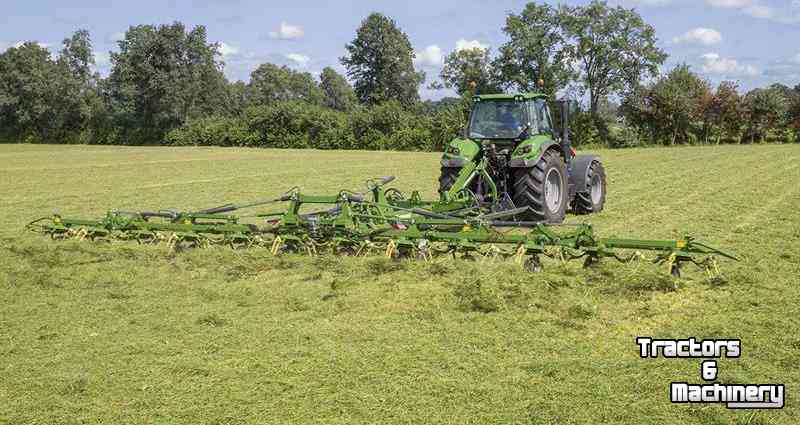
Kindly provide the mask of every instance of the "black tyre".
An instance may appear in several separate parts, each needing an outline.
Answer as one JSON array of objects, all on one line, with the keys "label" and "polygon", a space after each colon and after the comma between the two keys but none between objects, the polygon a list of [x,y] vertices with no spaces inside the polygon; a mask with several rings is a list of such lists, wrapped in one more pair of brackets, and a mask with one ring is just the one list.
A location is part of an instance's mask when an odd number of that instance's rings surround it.
[{"label": "black tyre", "polygon": [[568,203],[567,180],[566,166],[560,154],[555,150],[547,150],[533,168],[517,168],[513,170],[513,194],[512,199],[516,207],[529,207],[530,211],[519,218],[525,221],[540,221],[550,223],[563,223]]},{"label": "black tyre", "polygon": [[577,214],[586,214],[597,213],[603,210],[606,197],[606,177],[604,169],[602,165],[599,161],[593,161],[587,172],[586,183],[587,187],[586,191],[576,193],[571,205],[572,211]]},{"label": "black tyre", "polygon": [[461,168],[457,167],[442,167],[440,176],[439,181],[439,192],[442,193],[448,191],[453,185],[456,181]]}]

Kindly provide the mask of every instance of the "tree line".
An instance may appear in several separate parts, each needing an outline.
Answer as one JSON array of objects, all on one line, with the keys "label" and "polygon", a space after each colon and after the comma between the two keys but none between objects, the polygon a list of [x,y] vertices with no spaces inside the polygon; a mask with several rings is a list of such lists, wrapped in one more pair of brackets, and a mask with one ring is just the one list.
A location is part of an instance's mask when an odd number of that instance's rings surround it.
[{"label": "tree line", "polygon": [[543,91],[552,97],[563,96],[587,100],[572,123],[577,143],[617,147],[653,144],[796,142],[800,131],[800,86],[792,88],[777,84],[740,95],[736,82],[724,82],[714,88],[683,64],[660,76],[659,69],[668,56],[657,46],[655,31],[636,11],[594,0],[586,6],[552,6],[531,2],[519,13],[509,13],[502,29],[507,39],[495,52],[482,48],[456,50],[446,57],[438,80],[429,87],[454,89],[461,97],[422,102],[418,93],[427,76],[413,68],[414,49],[407,36],[391,18],[374,12],[363,20],[341,60],[346,76],[327,66],[316,79],[312,74],[267,62],[251,72],[249,83],[227,80],[219,44],[209,43],[204,26],[189,28],[178,22],[166,25],[132,25],[110,55],[111,71],[105,79],[95,72],[95,58],[89,33],[81,29],[64,40],[57,55],[31,41],[0,53],[0,142],[202,145],[344,149],[437,150],[458,133],[466,121],[471,95],[490,92]]}]

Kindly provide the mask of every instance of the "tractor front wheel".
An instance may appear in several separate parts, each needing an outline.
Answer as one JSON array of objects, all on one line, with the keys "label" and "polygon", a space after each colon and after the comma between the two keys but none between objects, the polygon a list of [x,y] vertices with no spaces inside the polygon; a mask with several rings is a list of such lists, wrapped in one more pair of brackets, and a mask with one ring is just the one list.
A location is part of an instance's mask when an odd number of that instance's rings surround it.
[{"label": "tractor front wheel", "polygon": [[556,224],[563,222],[568,204],[567,179],[567,173],[565,164],[560,154],[555,150],[547,150],[534,166],[529,168],[516,168],[513,172],[513,202],[516,207],[529,207],[529,211],[521,215],[521,219],[525,221],[537,221]]}]

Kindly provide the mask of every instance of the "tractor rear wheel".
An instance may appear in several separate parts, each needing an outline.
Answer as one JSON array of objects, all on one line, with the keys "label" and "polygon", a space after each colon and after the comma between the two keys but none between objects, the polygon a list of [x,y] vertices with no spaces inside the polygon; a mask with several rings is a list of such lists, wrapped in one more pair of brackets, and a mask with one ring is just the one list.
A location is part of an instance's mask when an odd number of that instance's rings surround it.
[{"label": "tractor rear wheel", "polygon": [[569,203],[567,189],[567,174],[565,164],[560,154],[555,150],[547,150],[534,166],[529,168],[517,168],[513,170],[513,202],[516,207],[529,207],[529,211],[519,217],[525,221],[539,221],[549,223],[560,223],[564,221],[567,205]]},{"label": "tractor rear wheel", "polygon": [[593,161],[587,172],[586,181],[586,191],[576,193],[571,206],[572,211],[577,214],[586,214],[597,213],[603,210],[606,196],[606,178],[603,166],[599,161]]}]

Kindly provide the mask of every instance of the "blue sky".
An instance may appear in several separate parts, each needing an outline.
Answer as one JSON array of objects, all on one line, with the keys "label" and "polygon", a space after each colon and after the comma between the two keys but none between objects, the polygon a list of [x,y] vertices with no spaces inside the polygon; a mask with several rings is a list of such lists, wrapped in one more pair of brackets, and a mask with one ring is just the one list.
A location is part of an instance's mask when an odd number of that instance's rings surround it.
[{"label": "blue sky", "polygon": [[[26,40],[38,41],[56,52],[62,39],[78,28],[89,29],[98,57],[98,68],[102,74],[108,71],[108,51],[114,49],[115,42],[130,25],[168,23],[177,20],[189,25],[206,25],[210,41],[222,43],[227,77],[247,81],[250,72],[260,63],[269,62],[284,64],[316,75],[326,65],[343,72],[338,59],[345,53],[344,45],[352,39],[361,20],[371,12],[377,11],[392,17],[408,35],[417,53],[416,66],[427,73],[429,83],[440,71],[442,56],[459,47],[486,46],[494,50],[505,41],[501,29],[508,12],[520,12],[526,2],[514,0],[479,1],[475,0],[337,1],[174,0],[91,1],[67,2],[54,0],[4,1],[0,25],[0,51]],[[618,0],[609,2],[635,8],[656,28],[659,44],[670,56],[665,69],[683,61],[714,83],[724,79],[738,80],[743,90],[778,82],[793,86],[800,83],[800,0]],[[421,89],[422,98],[437,98],[451,93]],[[581,4],[587,1],[567,1],[568,4]]]}]

